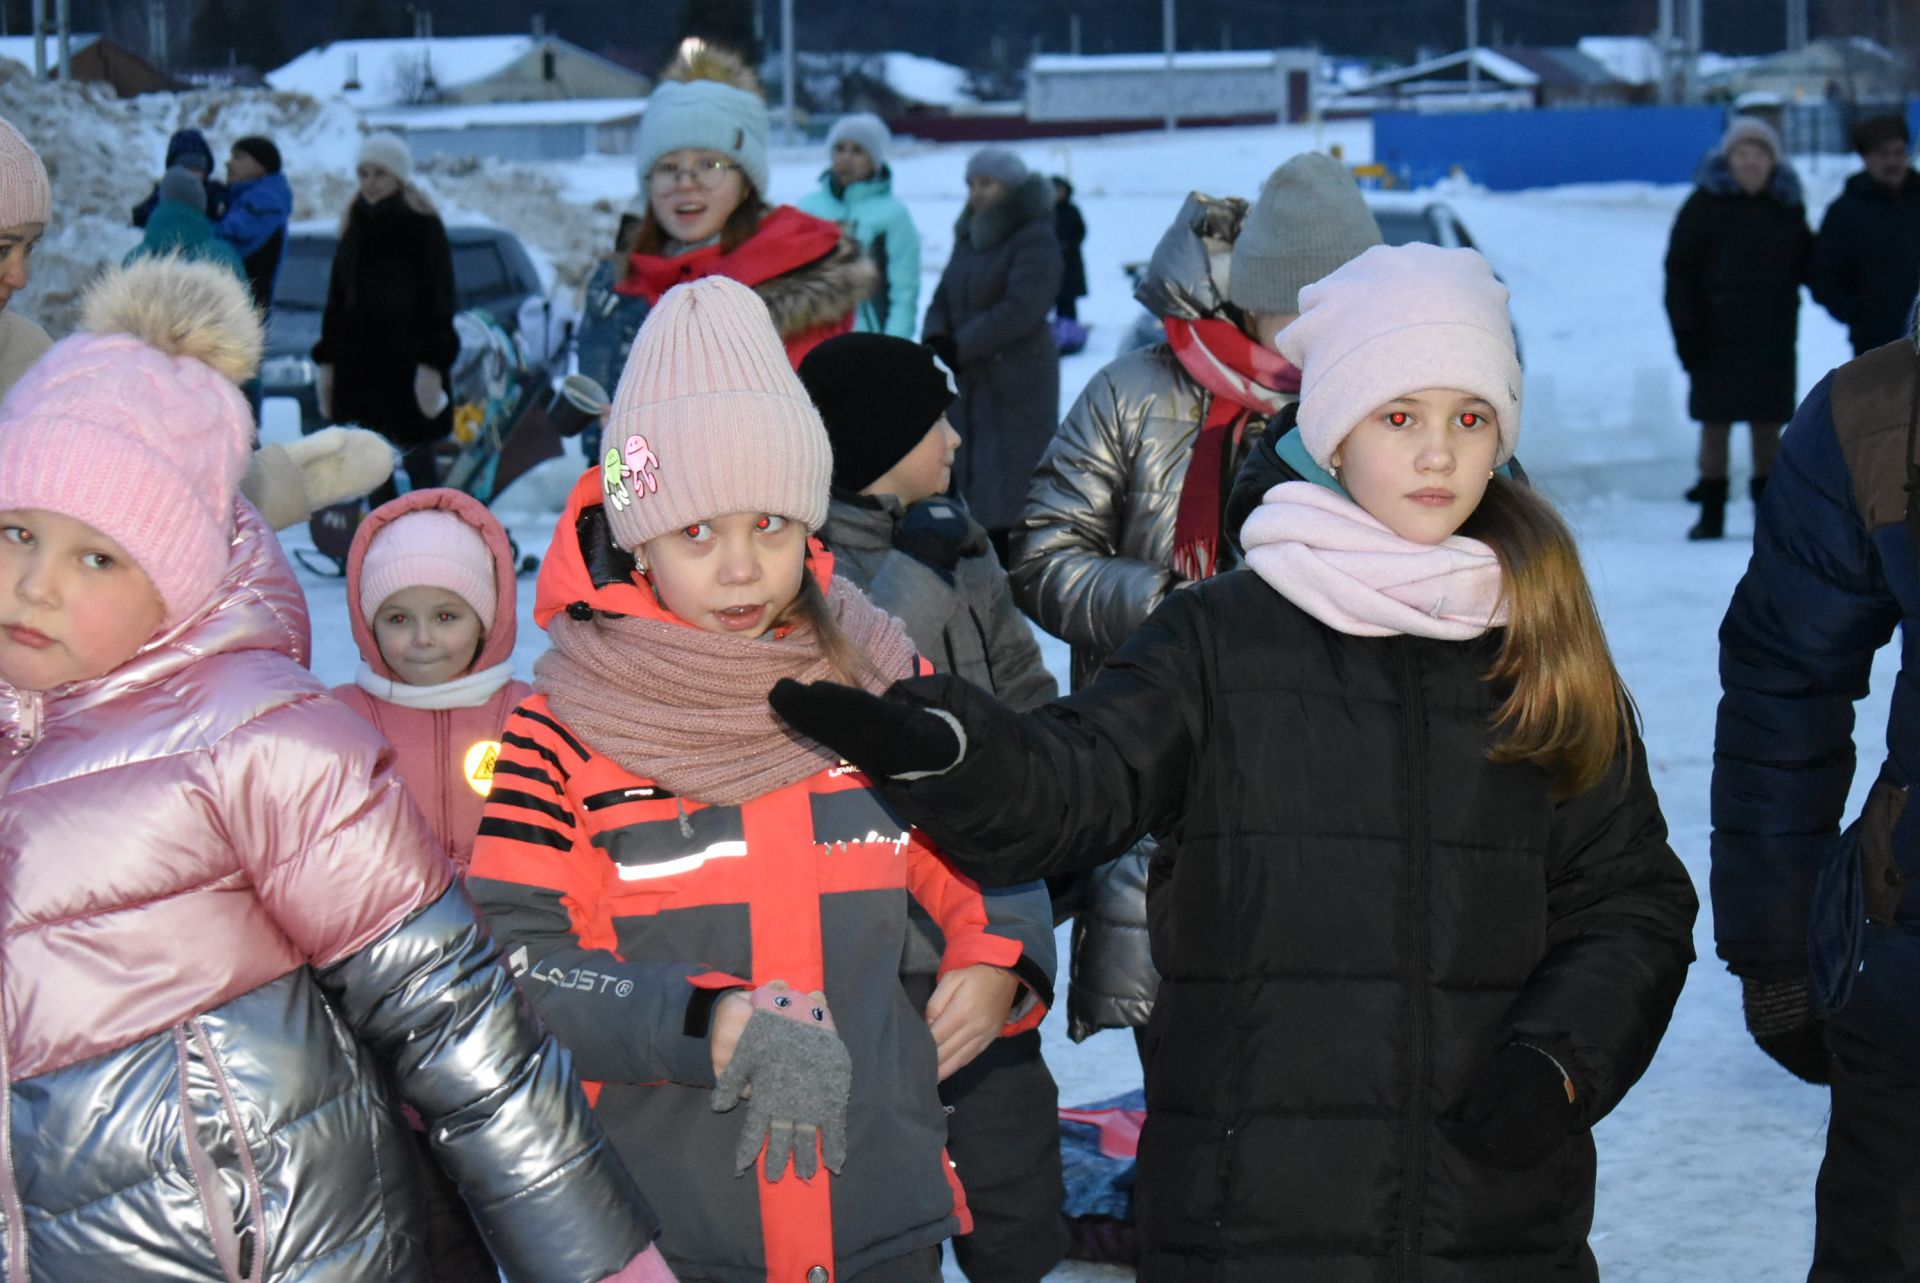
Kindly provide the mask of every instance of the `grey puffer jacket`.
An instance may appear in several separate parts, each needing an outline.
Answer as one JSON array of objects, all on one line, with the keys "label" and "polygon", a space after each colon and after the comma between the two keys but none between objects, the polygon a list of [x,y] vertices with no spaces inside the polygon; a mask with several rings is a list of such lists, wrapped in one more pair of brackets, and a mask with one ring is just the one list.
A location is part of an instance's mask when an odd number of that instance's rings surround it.
[{"label": "grey puffer jacket", "polygon": [[399,1098],[416,1108],[508,1279],[584,1283],[613,1275],[649,1245],[654,1218],[592,1118],[564,1051],[539,1028],[392,767],[393,750],[304,670],[310,640],[304,599],[271,533],[243,504],[230,567],[214,604],[103,677],[41,693],[0,686],[0,924],[1,1218],[9,1283],[96,1283],[101,1279],[225,1283],[333,1283],[427,1279],[421,1215]]},{"label": "grey puffer jacket", "polygon": [[[1068,413],[1034,474],[1024,513],[1013,535],[1010,577],[1018,602],[1045,630],[1071,643],[1073,688],[1086,686],[1111,651],[1125,641],[1179,581],[1171,567],[1179,495],[1212,395],[1184,371],[1168,344],[1163,342],[1121,356],[1095,375]],[[1068,1009],[1070,1036],[1078,1041],[1103,1028],[1144,1026],[1159,982],[1150,957],[1146,890],[1157,841],[1148,836],[1124,856],[1086,875],[1073,935]],[[1224,263],[1249,208],[1244,199],[1212,197],[1192,192],[1156,248],[1135,297],[1156,316],[1195,320],[1219,317],[1225,304],[1218,282],[1225,278]],[[1265,429],[1265,419],[1250,420],[1241,451]],[[1222,540],[1223,568],[1234,563],[1231,542]],[[1228,479],[1237,467],[1237,455],[1226,462]]]},{"label": "grey puffer jacket", "polygon": [[1001,530],[1016,524],[1033,469],[1053,432],[1058,411],[1059,355],[1048,322],[1064,267],[1054,227],[1052,185],[1044,174],[1032,174],[980,215],[964,209],[956,225],[954,246],[922,326],[925,339],[947,336],[954,345],[958,397],[948,414],[966,442],[954,466],[954,484],[984,528]]}]

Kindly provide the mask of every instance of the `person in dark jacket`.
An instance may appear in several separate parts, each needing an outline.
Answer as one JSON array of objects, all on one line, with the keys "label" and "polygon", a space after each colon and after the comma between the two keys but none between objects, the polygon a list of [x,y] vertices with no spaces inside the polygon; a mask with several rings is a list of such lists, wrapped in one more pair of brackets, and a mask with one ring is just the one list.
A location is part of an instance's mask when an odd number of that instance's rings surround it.
[{"label": "person in dark jacket", "polygon": [[1920,1278],[1920,1166],[1920,989],[1920,823],[1907,799],[1920,779],[1920,694],[1912,649],[1904,650],[1885,729],[1886,754],[1857,819],[1840,830],[1855,772],[1854,705],[1867,691],[1873,656],[1899,633],[1910,639],[1920,627],[1920,565],[1914,556],[1920,512],[1913,489],[1920,340],[1880,346],[1836,369],[1809,392],[1786,433],[1774,482],[1760,509],[1752,561],[1736,589],[1719,633],[1721,686],[1712,781],[1712,901],[1717,952],[1741,982],[1748,1029],[1763,1052],[1809,1083],[1831,1083],[1832,1115],[1818,1181],[1811,1283]]},{"label": "person in dark jacket", "polygon": [[[163,172],[179,167],[190,171],[202,182],[204,189],[204,214],[217,222],[225,214],[228,201],[228,191],[226,185],[213,177],[215,163],[212,151],[200,130],[183,128],[169,138]],[[131,221],[135,227],[145,229],[153,213],[163,198],[160,192],[160,185],[157,181],[154,189],[133,209]]]},{"label": "person in dark jacket", "polygon": [[967,165],[968,201],[956,224],[954,247],[923,323],[923,339],[955,372],[960,394],[950,415],[968,448],[958,457],[953,484],[988,533],[1003,564],[1008,560],[1008,531],[1017,521],[1031,474],[1056,425],[1060,358],[1048,322],[1064,268],[1054,228],[1051,186],[1044,175],[1031,174],[1016,153],[990,146],[974,153]]},{"label": "person in dark jacket", "polygon": [[1304,372],[1296,433],[1318,476],[1270,490],[1240,532],[1249,564],[1170,596],[1085,690],[1022,716],[951,676],[898,682],[882,697],[830,683],[776,683],[769,700],[799,733],[832,746],[884,784],[888,799],[985,883],[1093,866],[1148,830],[1177,834],[1166,967],[1147,1040],[1147,1111],[1135,1188],[1144,1280],[1320,1278],[1592,1283],[1593,1125],[1617,1105],[1651,1060],[1687,974],[1697,899],[1667,837],[1627,695],[1612,664],[1570,534],[1541,497],[1493,473],[1516,445],[1521,377],[1501,285],[1474,251],[1376,246],[1305,291],[1279,349]]},{"label": "person in dark jacket", "polygon": [[157,189],[159,200],[146,223],[142,241],[123,258],[123,266],[141,258],[175,255],[189,260],[212,262],[234,273],[244,284],[247,280],[243,262],[232,246],[217,236],[203,206],[207,193],[200,177],[182,165],[168,170]]},{"label": "person in dark jacket", "polygon": [[[1042,627],[1071,644],[1073,685],[1080,688],[1170,592],[1236,562],[1221,516],[1226,481],[1298,390],[1298,372],[1272,348],[1272,338],[1297,315],[1299,290],[1381,240],[1376,223],[1344,165],[1325,155],[1308,153],[1288,160],[1267,177],[1251,210],[1244,199],[1191,193],[1156,247],[1135,295],[1161,321],[1167,341],[1122,355],[1099,371],[1076,399],[1036,470],[1013,542],[1012,579],[1019,602]],[[1104,1028],[1145,1028],[1157,982],[1150,955],[1146,889],[1157,843],[1149,836],[1133,851],[1058,892],[1076,903],[1068,1009],[1070,1038],[1081,1040]]]},{"label": "person in dark jacket", "polygon": [[1855,128],[1852,141],[1866,168],[1851,178],[1827,210],[1815,242],[1809,283],[1814,296],[1837,321],[1847,325],[1855,356],[1905,337],[1920,276],[1920,174],[1909,164],[1910,136],[1903,116],[1885,115],[1863,121]]},{"label": "person in dark jacket", "polygon": [[1747,421],[1751,435],[1750,493],[1757,502],[1770,474],[1781,425],[1792,415],[1796,394],[1796,352],[1800,286],[1806,277],[1812,243],[1798,177],[1784,159],[1777,133],[1757,118],[1741,116],[1729,127],[1718,149],[1704,158],[1694,190],[1675,219],[1666,259],[1666,305],[1679,358],[1690,378],[1689,414],[1701,423],[1698,482],[1685,496],[1701,506],[1701,518],[1687,533],[1693,540],[1721,538],[1729,486],[1729,440],[1733,422]]},{"label": "person in dark jacket", "polygon": [[[359,191],[347,211],[331,275],[320,338],[311,354],[318,367],[316,389],[322,414],[334,422],[356,422],[379,432],[400,449],[411,488],[422,489],[438,485],[437,445],[453,431],[448,376],[458,351],[452,257],[445,229],[430,200],[410,181],[411,159],[404,140],[392,133],[375,133],[362,142],[357,167]],[[369,498],[374,508],[398,496],[391,480]]]},{"label": "person in dark jacket", "polygon": [[276,144],[262,136],[246,136],[233,143],[227,166],[228,180],[226,209],[215,221],[216,232],[235,247],[245,264],[256,307],[264,314],[270,309],[293,208],[292,190],[282,170],[282,159]]},{"label": "person in dark jacket", "polygon": [[1077,299],[1088,293],[1086,272],[1082,248],[1087,232],[1084,216],[1072,200],[1073,186],[1064,176],[1053,176],[1055,231],[1062,252],[1063,270],[1059,292],[1056,299],[1055,314],[1062,319],[1077,320]]}]

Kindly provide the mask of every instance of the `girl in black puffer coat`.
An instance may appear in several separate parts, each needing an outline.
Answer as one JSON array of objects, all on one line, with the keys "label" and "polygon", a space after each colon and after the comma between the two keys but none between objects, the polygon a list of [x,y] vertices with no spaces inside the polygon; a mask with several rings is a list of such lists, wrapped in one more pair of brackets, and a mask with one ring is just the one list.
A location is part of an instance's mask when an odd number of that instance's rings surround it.
[{"label": "girl in black puffer coat", "polygon": [[[440,483],[435,449],[454,427],[448,377],[460,345],[453,323],[456,299],[451,251],[444,225],[428,198],[410,180],[411,162],[404,141],[390,133],[375,133],[363,141],[357,167],[360,188],[345,217],[331,275],[320,340],[311,354],[319,367],[316,388],[321,414],[333,422],[357,423],[377,431],[401,450],[411,489],[424,489]],[[398,495],[391,480],[369,497],[374,508]]]},{"label": "girl in black puffer coat", "polygon": [[950,676],[900,682],[882,698],[828,684],[775,686],[771,701],[787,720],[880,777],[899,812],[938,835],[953,860],[988,884],[1090,868],[1149,831],[1175,838],[1159,994],[1147,1035],[1148,1118],[1139,1153],[1136,1212],[1146,1280],[1411,1280],[1488,1283],[1592,1280],[1593,1124],[1614,1108],[1650,1062],[1686,976],[1697,899],[1667,839],[1626,694],[1613,667],[1570,536],[1543,499],[1494,472],[1513,452],[1521,381],[1501,286],[1474,252],[1415,245],[1374,248],[1300,294],[1301,314],[1277,345],[1304,372],[1298,422],[1279,452],[1306,479],[1272,488],[1241,530],[1248,564],[1170,596],[1083,691],[1022,716]]}]

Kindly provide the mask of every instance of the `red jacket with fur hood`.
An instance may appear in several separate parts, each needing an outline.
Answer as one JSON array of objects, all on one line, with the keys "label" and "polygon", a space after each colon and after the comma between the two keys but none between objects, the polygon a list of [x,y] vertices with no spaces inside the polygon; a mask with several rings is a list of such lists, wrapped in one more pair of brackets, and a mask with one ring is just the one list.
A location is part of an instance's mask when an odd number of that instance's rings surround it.
[{"label": "red jacket with fur hood", "polygon": [[407,706],[392,699],[399,678],[383,659],[369,625],[358,609],[362,566],[375,535],[399,517],[425,509],[444,509],[478,530],[493,555],[497,594],[494,622],[469,673],[477,675],[510,661],[518,632],[514,554],[504,528],[481,502],[457,490],[437,488],[412,492],[370,514],[358,528],[347,559],[346,581],[353,636],[365,663],[355,683],[335,687],[332,693],[381,732],[397,753],[396,768],[416,805],[428,820],[436,840],[462,877],[467,871],[508,712],[532,693],[528,683],[510,677],[489,692],[482,689],[469,696],[473,702],[445,708]]}]

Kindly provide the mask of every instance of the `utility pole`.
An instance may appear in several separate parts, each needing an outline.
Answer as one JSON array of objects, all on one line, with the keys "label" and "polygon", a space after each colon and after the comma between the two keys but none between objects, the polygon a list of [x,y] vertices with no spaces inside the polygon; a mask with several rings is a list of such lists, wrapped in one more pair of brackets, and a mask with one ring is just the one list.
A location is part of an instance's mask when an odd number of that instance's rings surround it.
[{"label": "utility pole", "polygon": [[34,74],[36,80],[45,80],[47,75],[47,66],[45,46],[45,39],[47,27],[46,0],[32,0],[30,11],[31,19],[31,34],[34,52]]},{"label": "utility pole", "polygon": [[169,64],[168,36],[165,0],[149,0],[147,7],[148,55],[151,62],[157,67],[165,69]]},{"label": "utility pole", "polygon": [[1808,0],[1787,0],[1786,9],[1786,49],[1790,52],[1801,50],[1807,45],[1809,38],[1809,23]]},{"label": "utility pole", "polygon": [[1170,132],[1176,128],[1177,106],[1177,94],[1175,60],[1175,0],[1163,0],[1163,41],[1165,53],[1165,105],[1164,128]]},{"label": "utility pole", "polygon": [[1466,33],[1467,39],[1469,95],[1473,106],[1477,109],[1480,101],[1480,82],[1477,56],[1479,48],[1478,0],[1466,0]]},{"label": "utility pole", "polygon": [[1080,16],[1077,11],[1069,14],[1069,52],[1076,57],[1081,54],[1081,23]]},{"label": "utility pole", "polygon": [[1659,0],[1658,28],[1656,35],[1657,75],[1657,96],[1661,105],[1675,102],[1675,76],[1676,60],[1674,55],[1675,35],[1674,0]]},{"label": "utility pole", "polygon": [[71,81],[71,39],[70,0],[56,0],[56,17],[58,68],[58,78],[63,82]]},{"label": "utility pole", "polygon": [[787,147],[795,146],[796,80],[796,60],[794,36],[794,13],[793,0],[781,0],[783,108],[785,114],[784,141]]}]

